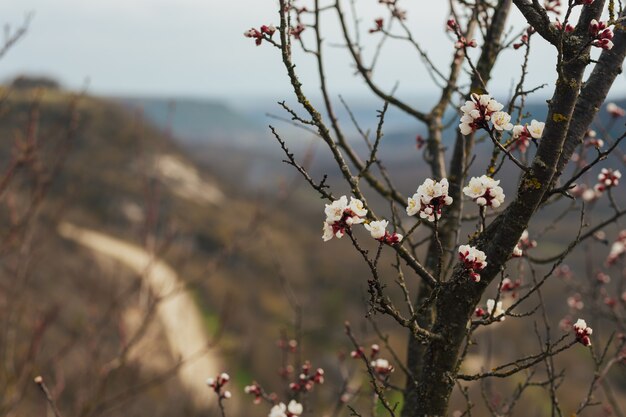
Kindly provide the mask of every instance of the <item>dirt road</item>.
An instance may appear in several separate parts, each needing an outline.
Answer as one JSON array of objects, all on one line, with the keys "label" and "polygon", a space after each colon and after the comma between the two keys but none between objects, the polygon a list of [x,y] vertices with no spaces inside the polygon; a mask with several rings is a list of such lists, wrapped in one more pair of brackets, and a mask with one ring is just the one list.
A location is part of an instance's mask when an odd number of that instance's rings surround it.
[{"label": "dirt road", "polygon": [[190,294],[184,288],[184,283],[173,269],[163,261],[154,258],[143,248],[99,232],[79,227],[69,223],[62,223],[58,229],[61,236],[117,261],[144,277],[145,283],[155,295],[167,296],[158,306],[157,316],[167,338],[173,357],[194,358],[192,362],[185,365],[179,370],[178,376],[182,384],[192,396],[197,407],[209,407],[215,399],[205,382],[208,377],[214,377],[220,370],[215,351],[210,350],[198,358],[198,353],[210,344],[210,340],[204,327],[201,314]]}]

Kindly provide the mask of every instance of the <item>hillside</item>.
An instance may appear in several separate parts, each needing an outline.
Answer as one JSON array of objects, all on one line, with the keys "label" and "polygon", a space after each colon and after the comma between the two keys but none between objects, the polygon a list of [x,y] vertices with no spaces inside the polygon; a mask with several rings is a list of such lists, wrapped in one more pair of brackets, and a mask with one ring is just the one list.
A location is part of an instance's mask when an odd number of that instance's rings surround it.
[{"label": "hillside", "polygon": [[[365,335],[364,342],[374,341],[366,323],[367,272],[346,240],[322,243],[319,232],[323,203],[282,160],[278,147],[272,142],[265,144],[264,151],[217,142],[182,144],[158,126],[153,127],[137,113],[110,100],[82,96],[78,101],[75,123],[68,115],[70,94],[46,89],[40,97],[33,91],[10,92],[0,107],[0,136],[5,142],[0,151],[0,165],[6,174],[25,143],[34,145],[33,160],[16,170],[7,189],[0,188],[0,214],[3,226],[0,258],[7,267],[0,272],[0,321],[18,326],[18,335],[11,344],[14,353],[0,347],[2,355],[17,354],[18,362],[33,364],[17,373],[0,368],[0,389],[10,387],[20,413],[31,413],[42,400],[31,381],[33,374],[42,374],[55,388],[60,407],[82,416],[117,415],[207,415],[203,405],[195,405],[189,379],[176,369],[179,353],[168,338],[174,325],[153,310],[157,298],[149,285],[152,272],[171,271],[162,276],[177,276],[198,310],[207,339],[219,336],[208,354],[233,375],[232,390],[237,393],[231,406],[242,411],[232,415],[265,415],[243,398],[240,390],[254,379],[275,390],[283,386],[277,372],[282,356],[274,343],[282,331],[294,338],[294,308],[302,308],[302,354],[327,370],[327,387],[318,390],[325,404],[332,404],[341,380],[338,356],[350,349],[341,327],[347,318]],[[391,132],[381,147],[403,193],[409,194],[425,173],[414,143],[395,143]],[[333,185],[340,181],[326,150],[307,135],[295,138],[300,159],[312,143],[311,169],[316,178],[327,172]],[[539,250],[552,254],[563,248],[569,236],[558,231],[546,235]],[[503,344],[492,354],[505,358],[527,350],[527,346]],[[141,265],[128,259],[129,253],[154,255],[142,274]],[[45,196],[24,226],[14,222],[40,199],[42,188]],[[403,356],[406,334],[391,334],[391,344]],[[498,330],[504,340],[521,331],[514,321]],[[543,229],[558,212],[552,208],[530,232]],[[551,314],[560,318],[568,309],[562,302],[551,304]],[[556,282],[545,294],[557,298],[566,286]],[[469,363],[478,370],[487,360],[477,352]],[[395,297],[402,297],[390,274],[387,282]],[[394,260],[390,255],[381,259],[382,274]],[[387,208],[374,198],[370,201],[381,212]],[[65,160],[58,172],[53,169],[58,158]],[[412,289],[417,281],[410,275],[407,283]],[[580,259],[571,259],[573,269],[579,266]],[[67,147],[68,127],[74,132]],[[514,185],[505,177],[506,188]],[[37,335],[35,349],[29,348]],[[577,361],[575,354],[565,360]]]}]

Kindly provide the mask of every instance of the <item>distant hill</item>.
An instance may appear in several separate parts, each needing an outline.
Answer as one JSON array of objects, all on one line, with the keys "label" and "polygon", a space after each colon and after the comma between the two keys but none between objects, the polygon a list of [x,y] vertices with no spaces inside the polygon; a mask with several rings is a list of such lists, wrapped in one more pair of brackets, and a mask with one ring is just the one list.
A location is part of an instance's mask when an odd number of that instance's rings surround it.
[{"label": "distant hill", "polygon": [[258,135],[259,124],[250,118],[238,112],[223,102],[208,100],[181,98],[129,98],[112,98],[134,111],[142,113],[149,122],[159,129],[172,135],[185,143],[200,143],[209,141],[214,143],[231,142],[241,144],[255,139]]}]

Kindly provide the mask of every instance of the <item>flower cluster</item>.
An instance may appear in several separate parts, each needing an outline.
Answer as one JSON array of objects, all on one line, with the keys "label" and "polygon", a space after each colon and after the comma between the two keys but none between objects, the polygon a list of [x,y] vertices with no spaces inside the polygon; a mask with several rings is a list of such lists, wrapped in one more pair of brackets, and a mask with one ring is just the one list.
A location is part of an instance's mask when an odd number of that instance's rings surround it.
[{"label": "flower cluster", "polygon": [[512,137],[515,141],[511,147],[513,149],[519,149],[522,153],[526,152],[531,140],[536,140],[541,138],[545,127],[545,123],[533,119],[530,124],[522,125],[514,125],[512,132]]},{"label": "flower cluster", "polygon": [[613,44],[612,40],[614,36],[613,30],[607,26],[605,22],[599,22],[594,18],[590,23],[589,32],[594,39],[592,42],[592,45],[606,50],[610,50],[613,48]]},{"label": "flower cluster", "polygon": [[474,201],[480,206],[485,206],[497,208],[503,203],[505,196],[502,189],[499,185],[499,181],[485,175],[480,176],[482,177],[475,177],[471,178],[467,186],[463,188],[463,193]]},{"label": "flower cluster", "polygon": [[535,240],[531,240],[529,237],[528,231],[524,230],[515,248],[514,248],[512,256],[515,257],[519,257],[523,256],[526,250],[537,247],[537,243]]},{"label": "flower cluster", "polygon": [[528,45],[530,38],[534,32],[534,28],[532,26],[528,27],[526,31],[521,37],[519,42],[513,44],[513,48],[516,50],[520,48],[524,45]]},{"label": "flower cluster", "polygon": [[621,172],[618,170],[614,170],[610,168],[603,168],[598,176],[598,183],[596,187],[598,191],[603,192],[609,188],[617,186],[621,177]]},{"label": "flower cluster", "polygon": [[263,40],[266,34],[270,39],[277,30],[274,25],[270,24],[271,25],[265,25],[261,26],[259,30],[252,28],[244,33],[244,37],[255,39],[255,43],[257,46],[261,45]]},{"label": "flower cluster", "polygon": [[568,306],[571,310],[576,310],[581,311],[584,307],[584,302],[582,298],[581,294],[577,293],[567,298],[567,302]]},{"label": "flower cluster", "polygon": [[244,387],[244,391],[245,393],[250,395],[254,395],[254,398],[253,403],[256,404],[260,404],[260,403],[263,398],[263,392],[261,386],[256,382],[254,382],[250,385],[248,385]]},{"label": "flower cluster", "polygon": [[608,265],[612,265],[616,263],[619,258],[623,256],[626,252],[626,230],[622,230],[619,234],[616,240],[612,245],[608,256],[606,261]]},{"label": "flower cluster", "polygon": [[584,319],[578,319],[576,323],[572,326],[576,336],[576,340],[585,346],[590,346],[591,344],[590,336],[593,332],[592,328],[588,327]]},{"label": "flower cluster", "polygon": [[[380,351],[380,348],[378,344],[372,344],[370,348],[370,356],[369,354],[370,365],[375,374],[383,379],[385,377],[394,371],[394,367],[390,364],[388,360],[383,358],[379,358],[378,355]],[[351,352],[351,357],[355,359],[367,359],[367,356],[363,347],[357,347],[359,348]]]},{"label": "flower cluster", "polygon": [[374,27],[374,28],[369,29],[369,33],[374,33],[379,32],[383,30],[384,21],[383,18],[376,18],[374,21],[375,26]]},{"label": "flower cluster", "polygon": [[463,114],[460,120],[459,129],[463,135],[468,135],[480,129],[490,130],[488,122],[491,121],[495,129],[499,131],[513,129],[513,125],[510,121],[511,117],[508,113],[502,111],[503,105],[495,100],[488,94],[479,95],[477,94],[472,94],[470,99],[461,108]]},{"label": "flower cluster", "polygon": [[584,144],[586,148],[587,147],[602,148],[604,145],[604,141],[601,139],[597,137],[597,134],[595,130],[589,129],[591,130],[586,131]]},{"label": "flower cluster", "polygon": [[620,118],[626,116],[626,110],[611,102],[607,104],[606,109],[609,114],[613,117],[616,118]]},{"label": "flower cluster", "polygon": [[206,382],[209,387],[213,389],[213,391],[217,394],[220,399],[227,399],[231,398],[231,392],[227,390],[223,390],[223,387],[227,384],[230,379],[229,375],[226,373],[222,373],[215,378],[208,378]]},{"label": "flower cluster", "polygon": [[486,257],[485,253],[469,245],[461,245],[458,252],[461,261],[462,261],[465,268],[470,274],[470,276],[474,282],[480,282],[480,275],[475,271],[479,271],[483,269],[487,266]]},{"label": "flower cluster", "polygon": [[361,201],[352,197],[349,204],[346,196],[342,196],[337,200],[330,204],[325,205],[325,209],[326,219],[323,225],[323,241],[329,241],[334,237],[341,238],[350,227],[354,224],[363,223],[367,212]]},{"label": "flower cluster", "polygon": [[478,309],[477,314],[482,317],[490,317],[498,321],[505,321],[505,311],[502,307],[502,301],[498,301],[497,303],[492,299],[488,299],[486,303],[486,310]]},{"label": "flower cluster", "polygon": [[504,278],[501,283],[500,286],[500,292],[503,294],[511,293],[512,298],[516,298],[517,294],[516,291],[520,288],[522,283],[520,279],[513,281],[509,278]]},{"label": "flower cluster", "polygon": [[364,226],[370,233],[373,238],[381,242],[386,243],[391,245],[399,243],[403,237],[401,234],[395,233],[389,233],[386,229],[389,222],[386,220],[381,220],[377,221],[372,221],[368,223],[364,224]]},{"label": "flower cluster", "polygon": [[449,183],[445,178],[438,182],[431,179],[426,179],[423,184],[419,186],[416,192],[412,197],[408,198],[408,204],[406,210],[409,217],[419,213],[420,217],[432,222],[441,217],[442,209],[444,206],[448,206],[452,204],[453,200],[448,194]]},{"label": "flower cluster", "polygon": [[287,406],[283,403],[276,404],[270,411],[268,417],[297,417],[303,414],[303,406],[299,403],[292,399]]},{"label": "flower cluster", "polygon": [[325,209],[326,219],[323,224],[323,232],[322,239],[327,242],[334,237],[341,238],[352,225],[364,223],[364,227],[368,230],[373,238],[383,243],[391,245],[397,244],[402,240],[403,236],[395,232],[389,233],[386,229],[389,223],[387,220],[378,220],[367,222],[365,218],[368,212],[365,208],[361,200],[352,197],[349,204],[346,196],[343,196],[329,204],[325,204]]},{"label": "flower cluster", "polygon": [[458,40],[455,43],[455,49],[475,48],[478,46],[477,41],[474,39],[469,40],[464,37],[461,29],[455,19],[451,18],[447,21],[447,29],[455,34]]},{"label": "flower cluster", "polygon": [[289,386],[290,389],[295,392],[307,392],[311,391],[316,384],[324,384],[324,371],[322,368],[318,368],[312,373],[312,367],[310,361],[305,361],[301,368],[301,372],[296,382],[292,382]]},{"label": "flower cluster", "polygon": [[555,24],[554,24],[557,29],[559,30],[563,30],[567,33],[570,33],[574,31],[575,29],[575,27],[569,23],[566,23],[564,28],[563,25],[557,17]]}]

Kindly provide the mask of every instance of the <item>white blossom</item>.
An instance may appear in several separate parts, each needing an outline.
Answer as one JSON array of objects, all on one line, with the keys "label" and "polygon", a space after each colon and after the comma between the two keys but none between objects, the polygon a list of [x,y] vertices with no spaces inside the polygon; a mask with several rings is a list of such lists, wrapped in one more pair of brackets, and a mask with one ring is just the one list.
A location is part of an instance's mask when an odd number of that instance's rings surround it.
[{"label": "white blossom", "polygon": [[370,233],[373,238],[378,240],[383,238],[385,236],[387,227],[389,222],[386,220],[379,220],[377,221],[373,221],[369,223],[364,225],[364,226]]},{"label": "white blossom", "polygon": [[284,403],[280,403],[274,406],[273,406],[269,413],[268,417],[287,417],[286,410],[287,412],[287,408]]},{"label": "white blossom", "polygon": [[497,112],[494,112],[491,116],[491,120],[493,124],[495,129],[500,131],[505,130],[512,130],[514,124],[510,123],[511,117],[508,113],[500,111]]},{"label": "white blossom", "polygon": [[499,185],[500,180],[495,180],[490,177],[483,175],[484,176],[471,178],[467,186],[463,188],[463,193],[481,206],[490,206],[494,208],[498,208],[503,203],[505,196],[502,189]]},{"label": "white blossom", "polygon": [[528,130],[533,139],[539,139],[542,137],[545,126],[545,123],[533,119],[528,127]]},{"label": "white blossom", "polygon": [[286,410],[294,416],[300,416],[303,412],[303,408],[302,404],[299,403],[294,400],[291,400],[288,405]]},{"label": "white blossom", "polygon": [[326,222],[330,223],[341,220],[343,216],[345,210],[348,206],[347,197],[343,196],[329,204],[325,204],[325,213],[327,217]]},{"label": "white blossom", "polygon": [[492,299],[488,299],[486,303],[487,307],[487,311],[491,316],[492,318],[496,318],[500,321],[504,321],[505,319],[505,315],[504,317],[505,312],[503,308],[502,307],[502,301],[498,301],[497,303]]}]

